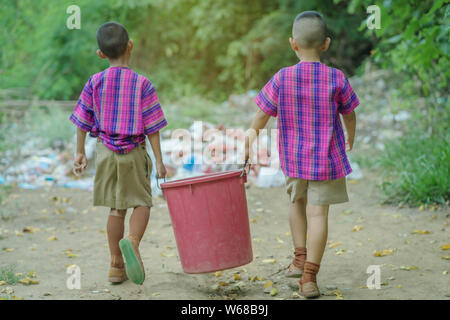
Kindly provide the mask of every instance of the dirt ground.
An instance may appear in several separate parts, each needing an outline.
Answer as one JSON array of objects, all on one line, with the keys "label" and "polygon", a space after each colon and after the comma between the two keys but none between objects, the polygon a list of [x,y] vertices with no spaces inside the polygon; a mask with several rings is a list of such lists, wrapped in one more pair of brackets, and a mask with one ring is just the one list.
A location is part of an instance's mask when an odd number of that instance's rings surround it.
[{"label": "dirt ground", "polygon": [[[248,265],[214,274],[191,275],[183,273],[179,259],[167,205],[163,198],[155,198],[148,230],[140,246],[148,278],[141,287],[129,281],[119,285],[110,285],[107,280],[109,261],[106,231],[107,208],[92,208],[92,194],[87,191],[67,189],[29,190],[13,189],[2,209],[9,214],[10,219],[0,221],[0,266],[15,265],[15,272],[26,274],[33,269],[39,284],[0,285],[0,296],[35,299],[299,299],[297,280],[283,278],[273,273],[289,264],[293,250],[288,222],[288,200],[283,188],[261,189],[251,185],[247,191],[254,260]],[[450,260],[446,260],[450,253],[440,248],[450,242],[450,211],[447,207],[431,211],[378,205],[375,187],[366,178],[348,184],[351,202],[330,207],[329,240],[317,282],[323,294],[321,299],[450,299]],[[81,272],[81,289],[68,290],[66,267],[72,264],[79,265]],[[381,289],[371,289],[366,287],[368,265],[381,265]],[[274,296],[264,292],[264,285],[270,279],[279,293]],[[392,248],[392,254],[376,258],[373,252]]]}]

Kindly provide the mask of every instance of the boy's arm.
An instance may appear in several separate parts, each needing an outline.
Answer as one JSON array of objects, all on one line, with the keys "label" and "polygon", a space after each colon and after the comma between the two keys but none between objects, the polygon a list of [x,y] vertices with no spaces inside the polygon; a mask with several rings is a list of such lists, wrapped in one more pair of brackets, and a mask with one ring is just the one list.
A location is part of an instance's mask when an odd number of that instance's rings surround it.
[{"label": "boy's arm", "polygon": [[243,159],[247,162],[250,156],[250,147],[253,143],[256,138],[259,134],[261,130],[265,127],[267,123],[271,116],[260,109],[258,109],[254,118],[252,122],[251,127],[247,132],[247,134],[245,138],[245,159]]},{"label": "boy's arm", "polygon": [[351,112],[352,113],[342,115],[343,117],[344,124],[348,135],[346,143],[346,151],[351,151],[353,147],[356,125],[356,115],[355,111]]},{"label": "boy's arm", "polygon": [[74,167],[73,171],[76,176],[80,176],[83,172],[84,170],[87,166],[87,160],[85,152],[85,146],[86,132],[79,128],[77,128],[77,143],[76,154],[74,162]]},{"label": "boy's arm", "polygon": [[150,142],[155,158],[156,162],[156,166],[158,177],[159,178],[164,178],[166,175],[166,169],[164,165],[162,160],[162,156],[160,144],[160,136],[159,131],[158,131],[147,136]]}]

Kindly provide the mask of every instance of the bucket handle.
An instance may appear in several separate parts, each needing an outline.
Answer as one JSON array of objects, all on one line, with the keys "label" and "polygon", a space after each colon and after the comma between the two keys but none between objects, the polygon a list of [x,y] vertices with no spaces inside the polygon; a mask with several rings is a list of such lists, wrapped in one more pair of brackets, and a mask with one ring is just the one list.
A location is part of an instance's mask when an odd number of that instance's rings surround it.
[{"label": "bucket handle", "polygon": [[246,170],[247,164],[248,166],[248,163],[250,168],[250,163],[248,162],[248,158],[247,160],[245,160],[240,177],[244,177],[245,176],[249,173],[250,169],[247,172]]},{"label": "bucket handle", "polygon": [[[157,173],[155,176],[156,177],[157,187],[159,190],[162,190],[159,183],[159,177]],[[162,178],[164,179],[164,184],[166,181],[166,177]]]}]

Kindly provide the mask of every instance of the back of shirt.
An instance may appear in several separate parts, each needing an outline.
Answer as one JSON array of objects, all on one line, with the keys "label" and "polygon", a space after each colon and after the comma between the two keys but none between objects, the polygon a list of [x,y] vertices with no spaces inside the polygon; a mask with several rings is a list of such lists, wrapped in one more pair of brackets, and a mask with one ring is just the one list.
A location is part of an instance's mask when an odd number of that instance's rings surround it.
[{"label": "back of shirt", "polygon": [[151,82],[146,78],[125,67],[111,67],[90,77],[81,94],[70,120],[78,127],[87,132],[93,137],[99,137],[108,148],[120,154],[129,152],[145,140],[145,136],[158,131],[167,124],[157,96],[156,91]]},{"label": "back of shirt", "polygon": [[358,99],[342,71],[327,66],[319,62],[301,62],[293,66],[282,69],[268,82],[254,100],[265,113],[277,118],[278,140],[281,167],[285,175],[289,177],[296,177],[307,180],[331,180],[341,178],[351,172],[350,164],[346,156],[344,135],[339,115],[351,113],[359,103]]}]

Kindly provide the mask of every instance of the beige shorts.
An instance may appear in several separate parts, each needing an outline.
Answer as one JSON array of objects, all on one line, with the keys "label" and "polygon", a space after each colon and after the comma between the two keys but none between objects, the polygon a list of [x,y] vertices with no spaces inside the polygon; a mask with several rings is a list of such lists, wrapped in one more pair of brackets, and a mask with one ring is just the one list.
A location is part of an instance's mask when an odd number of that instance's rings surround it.
[{"label": "beige shorts", "polygon": [[133,208],[141,206],[152,207],[150,180],[152,168],[152,163],[143,143],[126,154],[118,154],[107,148],[102,142],[97,142],[95,163],[96,171],[94,183],[94,206],[105,206],[110,208],[121,209]]},{"label": "beige shorts", "polygon": [[307,197],[307,202],[314,205],[327,205],[348,202],[349,200],[346,188],[346,177],[334,180],[327,180],[319,181],[305,180],[298,178],[286,177],[286,189],[292,203],[302,198]]}]

